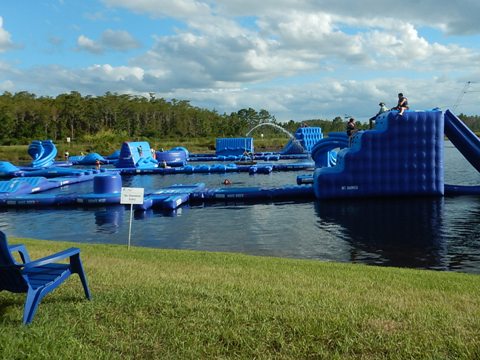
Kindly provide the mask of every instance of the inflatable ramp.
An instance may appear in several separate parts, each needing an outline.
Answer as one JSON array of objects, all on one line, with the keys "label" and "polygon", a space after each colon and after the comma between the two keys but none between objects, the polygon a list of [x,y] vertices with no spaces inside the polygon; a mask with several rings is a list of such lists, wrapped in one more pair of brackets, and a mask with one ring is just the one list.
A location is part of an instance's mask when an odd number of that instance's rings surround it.
[{"label": "inflatable ramp", "polygon": [[124,142],[120,150],[119,160],[116,164],[116,168],[132,168],[145,169],[154,168],[158,166],[157,160],[153,159],[150,146],[148,142]]}]

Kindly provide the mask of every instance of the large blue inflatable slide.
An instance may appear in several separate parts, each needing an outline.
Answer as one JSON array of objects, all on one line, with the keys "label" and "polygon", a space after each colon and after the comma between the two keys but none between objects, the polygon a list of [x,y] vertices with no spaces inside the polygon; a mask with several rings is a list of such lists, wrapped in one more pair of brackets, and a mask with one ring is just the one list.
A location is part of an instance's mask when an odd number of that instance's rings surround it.
[{"label": "large blue inflatable slide", "polygon": [[35,140],[30,144],[28,150],[28,154],[32,157],[31,168],[44,168],[52,166],[54,164],[56,155],[57,155],[57,150],[52,140],[47,140],[41,141]]},{"label": "large blue inflatable slide", "polygon": [[446,135],[472,165],[480,172],[480,140],[461,120],[448,110],[444,113],[438,109],[430,111],[406,111],[402,117],[395,111],[385,113],[377,118],[375,129],[358,132],[353,138],[350,147],[333,137],[329,140],[319,142],[311,152],[316,164],[323,153],[335,147],[343,148],[338,152],[336,166],[316,168],[313,178],[315,196],[320,199],[357,197],[422,196],[441,196],[448,192],[477,192],[479,187],[461,188],[444,184],[444,135]]}]

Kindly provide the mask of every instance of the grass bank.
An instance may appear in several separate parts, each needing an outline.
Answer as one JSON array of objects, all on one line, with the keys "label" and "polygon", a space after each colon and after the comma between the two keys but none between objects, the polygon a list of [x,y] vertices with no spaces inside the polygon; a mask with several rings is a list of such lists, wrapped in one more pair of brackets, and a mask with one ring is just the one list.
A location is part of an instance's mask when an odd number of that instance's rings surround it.
[{"label": "grass bank", "polygon": [[[228,254],[135,248],[128,251],[125,247],[81,244],[82,256],[94,299],[90,302],[84,299],[79,279],[76,275],[44,299],[32,324],[26,327],[21,325],[24,296],[0,292],[0,339],[1,359],[48,359],[52,358],[123,359],[134,358],[151,359],[207,359],[220,358],[265,359],[269,358],[292,359],[480,359],[480,276],[464,274],[414,270]],[[11,243],[26,243],[34,259],[72,245],[58,242],[11,239]]]}]

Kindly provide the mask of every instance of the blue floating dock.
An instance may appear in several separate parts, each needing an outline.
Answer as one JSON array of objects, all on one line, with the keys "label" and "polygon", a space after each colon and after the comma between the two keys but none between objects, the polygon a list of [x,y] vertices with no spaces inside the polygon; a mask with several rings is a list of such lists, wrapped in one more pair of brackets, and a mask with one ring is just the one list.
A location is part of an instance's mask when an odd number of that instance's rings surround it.
[{"label": "blue floating dock", "polygon": [[294,186],[272,187],[230,187],[210,189],[205,189],[201,191],[192,192],[189,199],[194,202],[212,202],[235,201],[243,202],[254,201],[273,201],[277,200],[288,201],[293,201],[309,199],[314,200],[314,192],[312,186]]},{"label": "blue floating dock", "polygon": [[140,210],[146,210],[151,207],[154,208],[160,208],[170,210],[175,209],[188,202],[192,192],[202,191],[205,187],[205,183],[195,183],[197,184],[189,185],[175,184],[165,188],[160,189],[148,194],[145,198],[144,204],[136,206],[135,209]]}]

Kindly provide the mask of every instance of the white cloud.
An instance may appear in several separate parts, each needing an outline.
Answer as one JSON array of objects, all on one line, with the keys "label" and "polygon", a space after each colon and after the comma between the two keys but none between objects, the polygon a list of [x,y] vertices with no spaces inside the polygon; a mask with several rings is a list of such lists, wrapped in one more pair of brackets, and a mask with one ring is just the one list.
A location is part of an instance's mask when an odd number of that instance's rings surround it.
[{"label": "white cloud", "polygon": [[80,35],[77,40],[77,48],[91,53],[98,54],[104,53],[104,52],[109,50],[122,51],[126,51],[140,47],[140,43],[130,34],[126,31],[120,30],[114,30],[108,29],[103,32],[99,41],[95,41],[83,35]]},{"label": "white cloud", "polygon": [[102,0],[107,6],[116,7],[122,7],[136,12],[145,13],[155,17],[161,17],[168,16],[184,18],[201,17],[209,14],[211,10],[207,2],[203,1],[187,0],[177,0],[173,1],[169,0]]},{"label": "white cloud", "polygon": [[102,54],[104,50],[100,44],[89,38],[83,35],[80,35],[77,40],[77,46],[79,50],[82,50],[96,54]]},{"label": "white cloud", "polygon": [[[476,48],[449,42],[449,36],[440,37],[438,29],[446,35],[454,33],[475,33],[479,29],[470,20],[478,6],[461,0],[457,5],[428,0],[415,4],[411,1],[369,0],[365,2],[292,0],[204,0],[167,1],[163,0],[103,0],[113,13],[117,7],[133,12],[139,17],[148,16],[150,21],[166,23],[165,16],[183,24],[167,34],[153,32],[154,43],[151,48],[120,66],[106,64],[86,65],[80,69],[58,66],[44,66],[19,73],[7,72],[0,76],[0,81],[9,81],[20,89],[38,83],[39,94],[51,94],[76,90],[86,94],[102,95],[105,91],[145,94],[154,91],[158,96],[191,100],[193,104],[229,113],[244,107],[265,108],[280,120],[343,116],[346,111],[359,118],[367,118],[376,112],[379,100],[393,106],[399,91],[405,92],[416,109],[451,105],[466,80],[480,79],[480,51]],[[105,30],[96,40],[81,34],[77,39],[77,49],[107,56],[109,51],[125,51],[140,47],[140,43],[128,32],[128,25],[124,25],[127,30]],[[437,36],[433,41],[424,28],[434,32]],[[464,16],[467,22],[461,26],[458,22]]]},{"label": "white cloud", "polygon": [[124,81],[130,78],[137,80],[142,80],[144,74],[144,70],[140,68],[136,67],[130,67],[124,66],[114,67],[108,64],[103,65],[94,65],[86,69],[90,76],[96,77],[103,81]]},{"label": "white cloud", "polygon": [[10,33],[6,31],[3,27],[3,19],[0,15],[0,52],[4,52],[14,47],[13,42],[12,42]]},{"label": "white cloud", "polygon": [[130,34],[126,31],[120,30],[114,30],[108,29],[102,33],[101,40],[102,45],[107,48],[120,51],[125,51],[136,48],[140,47],[139,42]]}]

